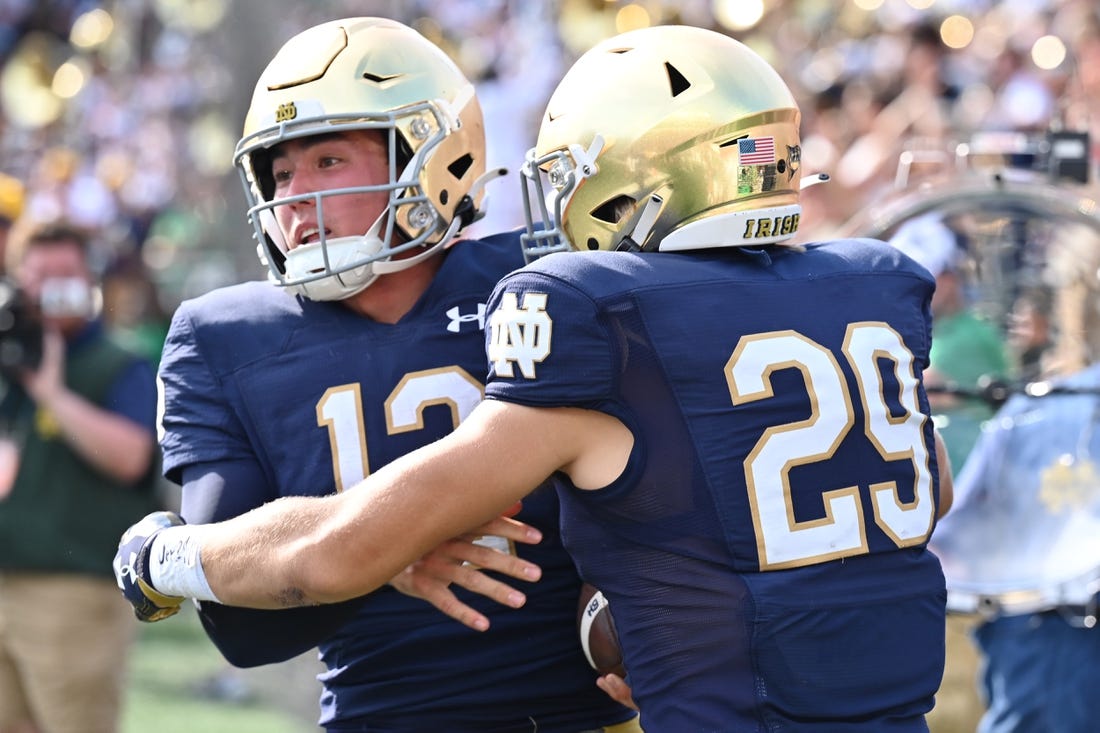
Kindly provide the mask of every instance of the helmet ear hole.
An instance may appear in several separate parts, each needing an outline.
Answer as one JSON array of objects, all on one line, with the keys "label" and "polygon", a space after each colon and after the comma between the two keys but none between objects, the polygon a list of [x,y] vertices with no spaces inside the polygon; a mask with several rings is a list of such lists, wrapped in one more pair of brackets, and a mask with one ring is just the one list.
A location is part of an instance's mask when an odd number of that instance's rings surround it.
[{"label": "helmet ear hole", "polygon": [[473,164],[474,160],[472,156],[467,153],[452,161],[447,167],[448,170],[455,179],[460,180],[465,176]]},{"label": "helmet ear hole", "polygon": [[271,168],[271,150],[260,149],[252,152],[248,157],[248,164],[252,174],[259,188],[264,201],[269,201],[273,198],[275,186]]},{"label": "helmet ear hole", "polygon": [[414,152],[402,133],[398,132],[396,135],[396,147],[394,151],[395,161],[395,166],[400,174],[404,171],[411,161],[413,157]]},{"label": "helmet ear hole", "polygon": [[621,195],[603,202],[589,214],[594,218],[609,224],[617,224],[634,213],[637,203],[634,199],[626,195]]},{"label": "helmet ear hole", "polygon": [[284,253],[275,243],[272,237],[265,232],[263,235],[266,241],[266,252],[270,262],[278,272],[285,274],[286,270],[285,262],[286,258]]}]

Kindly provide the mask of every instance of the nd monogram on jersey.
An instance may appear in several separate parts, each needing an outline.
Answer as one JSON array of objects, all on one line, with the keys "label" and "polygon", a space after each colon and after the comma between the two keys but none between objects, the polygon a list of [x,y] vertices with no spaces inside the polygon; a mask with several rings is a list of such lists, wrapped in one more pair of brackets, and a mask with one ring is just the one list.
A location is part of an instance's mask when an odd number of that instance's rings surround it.
[{"label": "nd monogram on jersey", "polygon": [[497,377],[514,378],[513,365],[518,365],[524,379],[536,379],[535,365],[545,360],[551,352],[552,320],[546,311],[547,295],[543,293],[528,292],[523,295],[523,306],[519,307],[516,293],[506,292],[501,297],[501,304],[493,313],[490,321],[491,331],[488,349],[488,356]]}]

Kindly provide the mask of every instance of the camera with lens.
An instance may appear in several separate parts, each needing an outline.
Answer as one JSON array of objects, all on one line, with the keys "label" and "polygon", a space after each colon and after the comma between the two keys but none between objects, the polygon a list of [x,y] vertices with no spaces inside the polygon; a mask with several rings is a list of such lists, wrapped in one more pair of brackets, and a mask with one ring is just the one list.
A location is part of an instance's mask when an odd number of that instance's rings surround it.
[{"label": "camera with lens", "polygon": [[42,357],[43,329],[39,315],[24,292],[8,279],[0,279],[0,374],[11,376],[24,369],[35,370],[39,365]]}]

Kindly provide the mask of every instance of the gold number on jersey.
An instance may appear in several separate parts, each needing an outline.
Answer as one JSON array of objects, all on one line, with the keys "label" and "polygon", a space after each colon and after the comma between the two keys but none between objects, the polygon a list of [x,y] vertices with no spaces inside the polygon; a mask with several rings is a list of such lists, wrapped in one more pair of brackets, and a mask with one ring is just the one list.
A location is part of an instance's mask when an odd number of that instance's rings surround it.
[{"label": "gold number on jersey", "polygon": [[[426,408],[433,405],[449,406],[454,428],[466,418],[483,397],[483,385],[462,368],[451,366],[406,374],[385,400],[384,407],[388,435],[424,429],[423,413]],[[353,486],[367,476],[370,471],[360,385],[356,383],[329,388],[317,403],[316,410],[318,426],[328,429],[337,492]],[[516,553],[510,540],[495,536],[482,536],[476,543],[504,552]]]},{"label": "gold number on jersey", "polygon": [[[449,366],[406,374],[390,393],[384,404],[388,434],[395,434],[424,428],[423,410],[432,405],[446,405],[450,407],[454,428],[472,411],[483,395],[483,386],[461,367]],[[330,387],[322,396],[316,405],[317,425],[328,430],[337,492],[352,486],[370,474],[370,467],[360,385],[356,383]]]},{"label": "gold number on jersey", "polygon": [[[745,461],[744,467],[761,568],[767,570],[797,567],[868,552],[866,524],[857,486],[820,486],[823,512],[819,519],[796,520],[789,475],[793,467],[829,460],[855,424],[855,408],[842,368],[832,352],[793,330],[743,336],[726,365],[725,373],[732,401],[736,405],[772,398],[771,373],[781,369],[798,369],[810,396],[811,413],[806,419],[767,428]],[[929,453],[923,437],[924,416],[919,410],[912,354],[896,331],[882,321],[849,324],[842,351],[857,380],[864,417],[864,432],[885,461],[908,460],[913,468],[913,502],[903,502],[894,481],[870,484],[874,521],[899,547],[923,543],[932,529],[934,509]],[[887,403],[880,363],[890,363],[900,389],[897,398],[905,414],[893,416]]]},{"label": "gold number on jersey", "polygon": [[356,383],[331,387],[322,396],[316,406],[317,424],[327,428],[330,442],[336,491],[340,492],[364,479],[370,473],[360,385]]}]

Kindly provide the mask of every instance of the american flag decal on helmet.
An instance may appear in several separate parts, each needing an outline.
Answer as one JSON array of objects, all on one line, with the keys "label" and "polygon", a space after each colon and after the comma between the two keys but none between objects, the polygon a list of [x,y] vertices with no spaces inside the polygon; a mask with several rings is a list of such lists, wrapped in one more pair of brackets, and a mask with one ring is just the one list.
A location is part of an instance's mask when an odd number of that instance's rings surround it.
[{"label": "american flag decal on helmet", "polygon": [[741,165],[767,165],[775,162],[775,146],[773,137],[746,138],[738,141],[739,161]]}]

